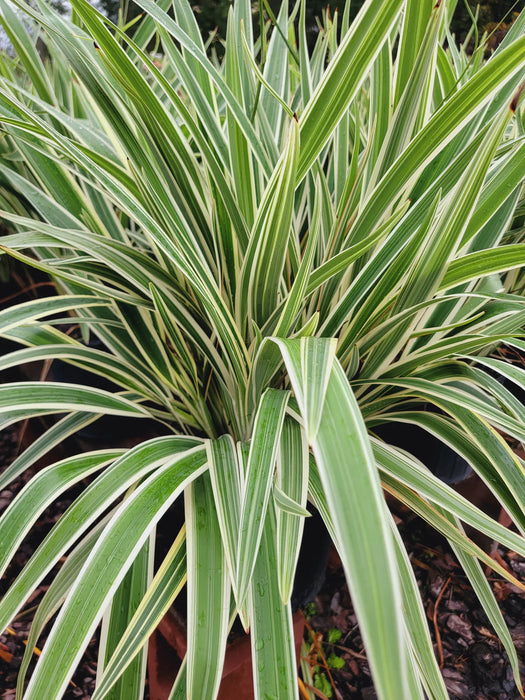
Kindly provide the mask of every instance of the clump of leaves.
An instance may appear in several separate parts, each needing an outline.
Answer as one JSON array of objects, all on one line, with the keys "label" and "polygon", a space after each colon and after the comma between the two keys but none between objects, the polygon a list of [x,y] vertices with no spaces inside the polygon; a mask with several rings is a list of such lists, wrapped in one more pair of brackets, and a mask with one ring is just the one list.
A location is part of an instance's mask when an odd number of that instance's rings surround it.
[{"label": "clump of leaves", "polygon": [[[320,512],[342,560],[380,700],[447,698],[411,565],[382,493],[385,488],[448,538],[507,651],[521,692],[517,653],[479,562],[523,588],[518,581],[463,534],[463,521],[517,552],[525,554],[525,468],[500,435],[524,440],[524,407],[494,373],[523,388],[524,371],[490,355],[502,345],[523,352],[524,300],[517,287],[525,253],[514,218],[523,213],[525,141],[520,85],[525,67],[525,13],[521,14],[489,61],[467,55],[448,38],[452,2],[428,0],[367,0],[350,26],[348,10],[327,20],[311,54],[307,50],[304,1],[290,13],[284,1],[273,28],[254,42],[249,0],[236,0],[230,12],[223,62],[208,58],[191,6],[184,0],[138,0],[145,13],[125,34],[83,0],[74,0],[71,22],[42,2],[15,1],[36,29],[29,34],[8,2],[0,0],[0,17],[18,56],[0,55],[1,215],[16,232],[2,238],[3,252],[54,277],[60,295],[0,311],[0,333],[21,347],[0,359],[0,371],[28,362],[59,359],[92,374],[94,381],[5,383],[0,386],[1,425],[52,414],[60,418],[0,476],[1,489],[62,441],[105,414],[133,418],[132,435],[142,419],[157,422],[158,435],[129,449],[116,444],[75,454],[36,474],[0,519],[2,572],[44,509],[74,484],[89,484],[51,531],[0,603],[0,628],[5,627],[56,563],[65,560],[36,613],[27,649],[34,647],[46,623],[60,610],[25,692],[29,652],[20,671],[18,692],[29,700],[61,696],[99,620],[103,620],[96,700],[118,692],[130,700],[143,697],[147,638],[185,584],[188,596],[188,652],[171,697],[214,698],[218,692],[229,630],[236,615],[251,632],[255,697],[298,698],[290,600],[308,502]],[[517,526],[517,533],[504,528],[440,481],[414,456],[379,439],[374,429],[385,423],[414,423],[459,453],[485,481]],[[173,503],[184,501],[185,523],[159,569],[153,569],[156,524]],[[79,324],[84,343],[64,331],[66,324]],[[96,388],[99,376],[113,383],[115,392]],[[94,335],[103,347],[86,342]]]}]

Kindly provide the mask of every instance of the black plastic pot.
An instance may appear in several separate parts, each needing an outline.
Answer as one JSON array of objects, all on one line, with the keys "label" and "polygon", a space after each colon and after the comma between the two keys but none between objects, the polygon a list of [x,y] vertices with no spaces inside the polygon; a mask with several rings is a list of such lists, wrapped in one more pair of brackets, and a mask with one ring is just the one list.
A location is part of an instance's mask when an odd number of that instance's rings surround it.
[{"label": "black plastic pot", "polygon": [[[21,303],[28,302],[34,299],[55,295],[55,290],[53,284],[47,275],[37,270],[31,270],[29,274],[27,269],[20,265],[16,261],[8,260],[9,264],[0,271],[0,312]],[[20,343],[0,337],[0,356],[24,348]],[[16,368],[10,368],[9,373],[3,373],[0,381],[16,381],[24,376]],[[1,261],[7,260],[5,255]]]},{"label": "black plastic pot", "polygon": [[304,608],[309,602],[313,601],[321,589],[325,579],[328,558],[331,545],[331,538],[318,511],[309,504],[308,509],[312,516],[306,519],[301,547],[295,576],[291,602],[293,611]]},{"label": "black plastic pot", "polygon": [[[437,477],[447,484],[458,484],[467,478],[472,472],[470,465],[457,453],[436,437],[417,425],[399,422],[391,422],[382,424],[373,428],[373,432],[388,444],[398,447],[410,453],[424,464]],[[485,371],[502,385],[525,406],[525,392],[517,385],[491,368],[485,367]],[[439,409],[429,404],[425,404],[422,409],[434,413],[440,413]],[[525,367],[525,356],[516,351],[517,357],[521,357],[522,362]]]},{"label": "black plastic pot", "polygon": [[471,465],[446,444],[422,428],[413,424],[397,422],[389,422],[373,428],[374,433],[388,444],[398,447],[410,453],[424,464],[438,478],[448,484],[456,484],[467,478],[472,471]]}]

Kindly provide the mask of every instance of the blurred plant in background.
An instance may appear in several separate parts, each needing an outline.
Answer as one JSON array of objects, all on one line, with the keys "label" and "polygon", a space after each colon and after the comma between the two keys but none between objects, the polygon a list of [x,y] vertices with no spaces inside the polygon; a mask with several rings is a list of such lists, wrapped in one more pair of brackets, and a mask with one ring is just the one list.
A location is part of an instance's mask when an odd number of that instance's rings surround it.
[{"label": "blurred plant in background", "polygon": [[[520,2],[515,0],[490,0],[484,3],[479,3],[474,0],[456,0],[449,5],[455,5],[450,27],[458,42],[462,42],[470,31],[473,17],[477,15],[477,24],[480,33],[505,32],[520,10]],[[213,44],[222,56],[222,48],[216,45],[225,39],[228,14],[233,0],[201,0],[191,6],[197,16],[201,34],[205,43],[211,38]],[[324,0],[311,0],[305,10],[305,23],[309,43],[313,45],[316,35],[323,26],[323,14],[327,11],[333,15],[337,11],[341,16],[347,3],[343,0],[333,0],[329,3]],[[120,17],[124,24],[136,18],[143,10],[132,0],[90,0],[91,4],[116,24]],[[279,0],[263,0],[252,4],[252,15],[255,33],[258,35],[262,10],[264,18],[269,19],[268,7],[274,17],[279,11]],[[67,17],[71,11],[70,0],[53,0],[52,6]],[[348,4],[350,13],[350,19],[353,20],[365,0],[350,0]],[[6,36],[0,28],[0,50],[6,46]],[[293,3],[289,2],[292,10]]]}]

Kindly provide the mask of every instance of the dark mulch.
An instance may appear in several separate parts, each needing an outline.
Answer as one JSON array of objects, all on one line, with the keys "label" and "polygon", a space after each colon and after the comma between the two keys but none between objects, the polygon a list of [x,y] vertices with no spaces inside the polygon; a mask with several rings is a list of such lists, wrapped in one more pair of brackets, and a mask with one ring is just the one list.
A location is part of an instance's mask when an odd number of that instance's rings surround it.
[{"label": "dark mulch", "polygon": [[[416,574],[436,651],[451,700],[514,700],[520,697],[515,685],[506,653],[494,633],[483,610],[445,540],[416,516],[405,513],[400,528]],[[328,697],[347,700],[375,698],[361,638],[340,563],[332,552],[326,580],[311,609],[312,615],[308,620],[308,636],[321,646],[322,655],[317,655],[317,684]],[[520,656],[521,674],[525,679],[525,592],[489,572],[489,579]],[[515,553],[498,548],[492,554],[520,580],[525,580],[525,560]],[[344,662],[344,667],[332,668]],[[329,662],[324,665],[323,657]]]},{"label": "dark mulch", "polygon": [[[506,655],[490,626],[479,604],[444,540],[416,517],[400,510],[400,527],[415,569],[438,658],[441,662],[445,681],[452,700],[514,700],[519,697],[514,684]],[[332,552],[323,589],[310,606],[306,635],[311,646],[311,657],[317,668],[317,697],[341,698],[345,700],[365,700],[375,697],[359,631],[340,564],[336,555]],[[14,700],[17,675],[30,625],[31,613],[49,585],[52,573],[35,592],[21,614],[11,625],[11,631],[0,635],[0,700]],[[496,576],[488,575],[521,658],[525,661],[525,594]],[[61,501],[46,511],[22,546],[13,563],[0,583],[2,594],[7,589],[43,537],[77,494],[69,492]],[[98,639],[95,635],[64,697],[68,700],[78,699],[89,700],[94,690]],[[17,450],[17,435],[8,431],[0,434],[0,470],[10,462]],[[517,578],[525,579],[525,560],[514,553],[496,549],[495,553]],[[21,476],[12,486],[0,493],[0,512],[4,509],[31,476],[31,472]],[[324,667],[324,658],[329,660],[329,668]],[[525,664],[522,670],[525,678]]]},{"label": "dark mulch", "polygon": [[[44,595],[58,567],[48,575],[27,602],[22,611],[11,624],[7,631],[0,635],[0,700],[14,700],[19,667],[25,650],[24,642],[28,637],[32,616],[36,607]],[[4,594],[42,540],[56,522],[60,516],[69,506],[79,493],[72,490],[44,512],[20,547],[14,559],[0,582],[0,596]],[[98,632],[91,641],[79,666],[63,697],[67,700],[89,700],[94,690],[97,664]],[[0,472],[10,463],[18,451],[18,435],[13,431],[0,432]],[[0,513],[4,511],[14,497],[32,477],[36,470],[30,469],[22,475],[5,490],[0,492]],[[39,648],[33,655],[28,674],[29,677],[36,662]],[[46,628],[46,632],[50,630],[51,624]],[[45,641],[45,633],[40,643]]]}]

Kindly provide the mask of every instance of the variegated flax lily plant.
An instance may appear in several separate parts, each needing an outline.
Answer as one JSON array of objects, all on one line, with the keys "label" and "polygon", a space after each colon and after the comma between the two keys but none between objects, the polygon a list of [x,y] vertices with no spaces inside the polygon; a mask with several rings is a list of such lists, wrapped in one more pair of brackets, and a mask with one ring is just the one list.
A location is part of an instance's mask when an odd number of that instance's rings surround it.
[{"label": "variegated flax lily plant", "polygon": [[[60,699],[99,622],[103,621],[95,700],[107,697],[143,698],[147,639],[185,584],[187,590],[188,650],[171,698],[213,699],[218,691],[229,629],[237,615],[251,634],[255,698],[293,699],[299,696],[290,600],[305,518],[312,503],[319,510],[342,560],[379,699],[447,699],[411,564],[383,495],[389,491],[447,538],[508,655],[522,694],[516,651],[481,564],[525,588],[464,534],[463,522],[525,557],[525,469],[505,439],[525,440],[525,409],[512,390],[525,384],[525,370],[505,360],[510,350],[525,352],[523,299],[525,134],[520,86],[525,78],[525,11],[517,18],[500,47],[487,59],[481,45],[468,54],[449,34],[454,0],[367,0],[351,24],[349,10],[326,20],[312,51],[307,48],[304,1],[281,11],[254,40],[250,0],[234,0],[221,60],[206,48],[188,0],[136,0],[145,13],[131,26],[114,26],[85,0],[74,0],[71,21],[42,1],[0,0],[0,18],[14,49],[0,56],[0,216],[10,232],[2,238],[2,252],[52,276],[58,293],[0,311],[0,334],[19,345],[0,359],[0,370],[52,358],[84,370],[89,380],[4,382],[0,387],[1,425],[47,415],[47,428],[0,476],[3,489],[55,446],[105,414],[135,418],[133,432],[155,420],[158,432],[131,448],[116,444],[74,454],[37,472],[0,518],[1,563],[3,571],[44,509],[75,484],[80,494],[42,542],[0,603],[0,629],[8,626],[49,571],[64,561],[37,609],[19,679],[18,695],[29,700]],[[393,422],[417,425],[462,456],[489,487],[517,527],[508,530],[436,478],[418,458],[382,440],[376,428]],[[160,567],[153,567],[157,522],[177,500],[183,501],[184,523]],[[59,610],[28,684],[25,680],[29,657],[47,622]],[[111,382],[115,391],[98,388],[101,377]]]}]

